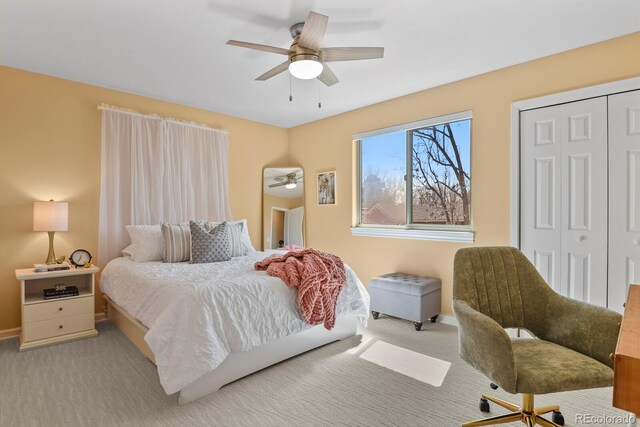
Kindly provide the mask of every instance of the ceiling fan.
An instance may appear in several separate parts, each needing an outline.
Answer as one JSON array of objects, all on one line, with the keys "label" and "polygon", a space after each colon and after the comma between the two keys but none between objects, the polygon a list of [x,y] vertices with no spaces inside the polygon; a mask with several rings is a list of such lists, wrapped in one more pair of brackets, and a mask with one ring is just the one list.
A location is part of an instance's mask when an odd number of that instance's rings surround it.
[{"label": "ceiling fan", "polygon": [[263,81],[271,78],[287,70],[295,77],[301,79],[310,79],[317,78],[328,86],[338,83],[338,79],[326,63],[331,62],[382,58],[384,54],[384,47],[321,47],[328,21],[327,16],[310,11],[306,22],[294,24],[290,29],[293,41],[289,49],[235,40],[229,40],[226,44],[289,56],[287,60],[258,77],[255,79]]},{"label": "ceiling fan", "polygon": [[273,179],[280,182],[268,185],[269,189],[270,188],[285,186],[285,188],[290,189],[296,188],[299,180],[302,180],[303,176],[295,176],[298,175],[294,172],[283,176],[274,177]]}]

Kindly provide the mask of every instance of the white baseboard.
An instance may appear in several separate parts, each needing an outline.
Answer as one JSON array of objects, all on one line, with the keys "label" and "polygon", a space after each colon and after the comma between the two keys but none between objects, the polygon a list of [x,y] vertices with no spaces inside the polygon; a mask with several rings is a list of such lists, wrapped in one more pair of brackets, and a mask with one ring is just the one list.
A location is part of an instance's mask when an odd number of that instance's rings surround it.
[{"label": "white baseboard", "polygon": [[[510,338],[533,338],[533,336],[527,331],[523,329],[520,329],[520,336],[518,336],[517,328],[505,328],[505,329]],[[438,322],[445,324],[454,326],[458,328],[458,322],[455,316],[449,315],[438,315]]]},{"label": "white baseboard", "polygon": [[21,329],[20,327],[16,328],[12,328],[3,330],[0,330],[0,341],[13,338],[19,336]]},{"label": "white baseboard", "polygon": [[456,318],[454,317],[456,316],[448,315],[442,315],[442,314],[438,316],[438,322],[445,324],[450,325],[457,327],[458,327],[458,323]]}]

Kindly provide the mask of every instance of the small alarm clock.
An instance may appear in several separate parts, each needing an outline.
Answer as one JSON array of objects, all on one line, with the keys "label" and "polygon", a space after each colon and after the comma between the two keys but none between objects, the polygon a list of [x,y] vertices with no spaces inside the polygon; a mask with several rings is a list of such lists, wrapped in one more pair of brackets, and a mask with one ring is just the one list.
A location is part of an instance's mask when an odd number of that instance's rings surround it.
[{"label": "small alarm clock", "polygon": [[77,267],[84,267],[89,266],[92,258],[91,254],[87,250],[83,249],[77,249],[70,255],[70,260],[73,265]]}]

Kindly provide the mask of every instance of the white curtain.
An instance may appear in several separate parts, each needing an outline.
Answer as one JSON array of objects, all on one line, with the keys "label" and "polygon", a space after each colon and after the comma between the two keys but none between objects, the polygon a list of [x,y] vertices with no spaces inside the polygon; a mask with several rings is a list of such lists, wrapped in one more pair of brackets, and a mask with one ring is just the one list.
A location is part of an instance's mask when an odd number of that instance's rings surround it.
[{"label": "white curtain", "polygon": [[129,237],[124,226],[131,224],[157,224],[164,220],[175,223],[196,219],[205,219],[220,221],[232,218],[228,201],[228,133],[202,126],[168,120],[157,117],[103,108],[102,113],[102,156],[99,236],[99,263],[102,267],[110,260],[121,255],[120,251],[129,244]]}]

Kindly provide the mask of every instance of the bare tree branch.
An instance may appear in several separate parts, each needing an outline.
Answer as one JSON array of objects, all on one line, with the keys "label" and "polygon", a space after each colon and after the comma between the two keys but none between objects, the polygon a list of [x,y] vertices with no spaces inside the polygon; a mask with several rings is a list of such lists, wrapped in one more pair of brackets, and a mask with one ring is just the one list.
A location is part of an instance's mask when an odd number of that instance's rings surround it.
[{"label": "bare tree branch", "polygon": [[429,204],[436,201],[441,208],[441,213],[445,216],[447,224],[461,221],[465,224],[469,224],[470,212],[468,185],[470,177],[464,166],[455,134],[449,123],[441,125],[432,126],[412,131],[413,137],[412,155],[414,164],[414,178],[425,190],[419,191],[414,188],[414,194],[418,195],[423,203]]}]

